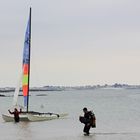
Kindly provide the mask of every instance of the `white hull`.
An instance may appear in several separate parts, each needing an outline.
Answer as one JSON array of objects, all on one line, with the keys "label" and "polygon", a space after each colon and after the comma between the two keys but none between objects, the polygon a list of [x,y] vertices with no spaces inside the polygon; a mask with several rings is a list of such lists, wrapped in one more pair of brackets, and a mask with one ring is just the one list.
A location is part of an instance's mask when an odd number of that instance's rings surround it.
[{"label": "white hull", "polygon": [[59,117],[56,115],[51,114],[53,115],[46,114],[45,116],[45,114],[41,115],[37,115],[29,114],[27,116],[30,121],[49,121],[50,120],[62,118],[68,115],[69,114],[59,114]]},{"label": "white hull", "polygon": [[[3,118],[5,122],[13,122],[14,121],[14,117],[15,116],[11,115],[2,114],[2,118]],[[29,121],[29,120],[26,114],[24,115],[20,115],[20,121]]]}]

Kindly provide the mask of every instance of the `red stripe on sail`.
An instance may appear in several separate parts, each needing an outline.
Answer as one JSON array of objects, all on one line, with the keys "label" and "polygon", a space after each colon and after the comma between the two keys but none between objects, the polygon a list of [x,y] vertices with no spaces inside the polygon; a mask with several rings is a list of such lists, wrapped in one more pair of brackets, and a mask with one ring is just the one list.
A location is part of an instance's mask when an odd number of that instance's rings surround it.
[{"label": "red stripe on sail", "polygon": [[24,64],[23,67],[23,73],[24,75],[28,74],[29,69],[29,65],[28,64]]},{"label": "red stripe on sail", "polygon": [[23,85],[23,89],[22,87],[23,91],[23,96],[27,96],[28,92],[28,85]]}]

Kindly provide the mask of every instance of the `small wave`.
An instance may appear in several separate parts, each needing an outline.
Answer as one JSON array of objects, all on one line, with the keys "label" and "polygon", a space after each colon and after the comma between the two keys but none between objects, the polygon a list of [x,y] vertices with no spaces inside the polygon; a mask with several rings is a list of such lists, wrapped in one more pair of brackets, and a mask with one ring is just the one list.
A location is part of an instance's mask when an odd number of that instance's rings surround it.
[{"label": "small wave", "polygon": [[140,134],[140,132],[100,132],[102,133],[98,132],[100,133],[94,133],[92,134],[99,135],[127,135],[136,134]]}]

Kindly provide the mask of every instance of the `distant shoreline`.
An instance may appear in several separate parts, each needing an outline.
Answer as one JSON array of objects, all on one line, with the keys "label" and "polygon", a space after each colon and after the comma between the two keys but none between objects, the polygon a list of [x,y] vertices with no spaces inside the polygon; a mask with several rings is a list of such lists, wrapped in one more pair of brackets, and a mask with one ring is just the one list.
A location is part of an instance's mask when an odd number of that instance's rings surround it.
[{"label": "distant shoreline", "polygon": [[[36,87],[32,87],[31,86],[30,91],[38,92],[39,91],[58,91],[73,90],[87,90],[91,89],[89,90],[98,89],[109,89],[114,88],[114,89],[118,88],[133,89],[140,89],[140,85],[136,85],[120,84],[116,83],[112,85],[106,85],[108,84],[102,85],[95,85],[91,86],[93,85],[79,86],[50,86]],[[14,92],[15,90],[15,88],[11,87],[7,87],[3,88],[0,88],[0,93],[9,92]],[[22,89],[19,90],[22,92]],[[0,94],[0,96],[4,96],[2,95]]]}]

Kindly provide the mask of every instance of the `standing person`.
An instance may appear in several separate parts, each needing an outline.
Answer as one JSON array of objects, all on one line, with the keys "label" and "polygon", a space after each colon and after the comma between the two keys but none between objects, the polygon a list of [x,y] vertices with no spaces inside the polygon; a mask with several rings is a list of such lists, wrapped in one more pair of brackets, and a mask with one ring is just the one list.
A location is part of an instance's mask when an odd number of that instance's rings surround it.
[{"label": "standing person", "polygon": [[10,114],[14,114],[14,118],[15,122],[19,122],[20,120],[19,114],[22,112],[21,108],[19,112],[16,107],[12,113],[10,110],[8,110]]},{"label": "standing person", "polygon": [[85,134],[85,135],[89,135],[90,128],[92,127],[96,127],[95,119],[96,120],[94,113],[91,111],[87,111],[89,110],[85,107],[84,109],[83,107],[84,117],[79,116],[81,117],[79,118],[80,122],[85,124],[83,131]]}]

